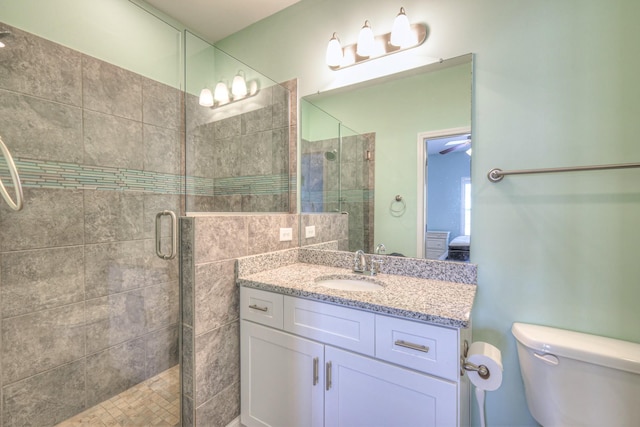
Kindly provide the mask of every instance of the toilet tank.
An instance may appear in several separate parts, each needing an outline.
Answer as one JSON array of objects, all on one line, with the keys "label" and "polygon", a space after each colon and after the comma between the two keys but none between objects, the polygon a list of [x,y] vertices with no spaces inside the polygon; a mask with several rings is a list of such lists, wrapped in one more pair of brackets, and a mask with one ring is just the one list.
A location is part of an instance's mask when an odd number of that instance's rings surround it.
[{"label": "toilet tank", "polygon": [[545,427],[566,426],[610,426],[623,427],[640,426],[640,344],[576,332],[531,324],[513,323],[512,332],[517,341],[517,349],[528,407],[533,417]]}]

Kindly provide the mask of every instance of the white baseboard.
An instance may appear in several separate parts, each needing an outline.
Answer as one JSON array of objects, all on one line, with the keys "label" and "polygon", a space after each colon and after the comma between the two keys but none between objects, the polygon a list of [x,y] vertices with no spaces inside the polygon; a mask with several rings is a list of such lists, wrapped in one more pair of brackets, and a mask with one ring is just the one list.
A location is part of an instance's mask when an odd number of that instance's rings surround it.
[{"label": "white baseboard", "polygon": [[231,421],[226,427],[241,427],[240,418],[241,417],[237,417],[237,418]]}]

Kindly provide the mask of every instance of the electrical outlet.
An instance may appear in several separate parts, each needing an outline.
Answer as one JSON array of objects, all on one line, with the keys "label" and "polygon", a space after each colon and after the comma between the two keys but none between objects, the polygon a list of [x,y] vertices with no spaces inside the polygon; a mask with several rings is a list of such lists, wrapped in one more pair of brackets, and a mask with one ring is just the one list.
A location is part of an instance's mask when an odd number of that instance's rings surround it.
[{"label": "electrical outlet", "polygon": [[292,241],[292,228],[280,228],[280,241]]},{"label": "electrical outlet", "polygon": [[305,229],[305,238],[310,238],[315,237],[315,226],[311,225],[313,226],[306,226]]}]

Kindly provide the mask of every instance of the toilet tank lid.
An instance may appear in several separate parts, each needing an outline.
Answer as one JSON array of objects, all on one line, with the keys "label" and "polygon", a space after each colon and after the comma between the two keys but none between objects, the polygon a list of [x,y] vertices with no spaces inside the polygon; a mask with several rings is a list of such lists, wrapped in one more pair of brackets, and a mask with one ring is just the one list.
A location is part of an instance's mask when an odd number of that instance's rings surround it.
[{"label": "toilet tank lid", "polygon": [[516,322],[512,326],[512,333],[517,340],[527,347],[535,351],[554,354],[560,356],[617,369],[640,374],[640,344],[621,340],[550,327]]}]

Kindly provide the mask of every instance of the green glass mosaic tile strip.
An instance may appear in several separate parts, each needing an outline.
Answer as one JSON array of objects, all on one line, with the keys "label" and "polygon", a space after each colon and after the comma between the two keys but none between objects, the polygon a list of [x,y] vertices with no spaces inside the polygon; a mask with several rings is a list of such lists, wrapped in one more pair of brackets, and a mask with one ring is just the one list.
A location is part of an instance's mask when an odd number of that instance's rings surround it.
[{"label": "green glass mosaic tile strip", "polygon": [[[147,192],[169,194],[185,194],[202,196],[276,194],[286,193],[295,183],[295,178],[290,182],[289,176],[285,174],[278,175],[248,176],[217,179],[188,176],[185,180],[183,176],[156,172],[58,162],[16,159],[14,160],[19,171],[22,185],[27,188],[78,189]],[[11,186],[7,164],[3,162],[0,165],[0,177],[7,186]]]}]

